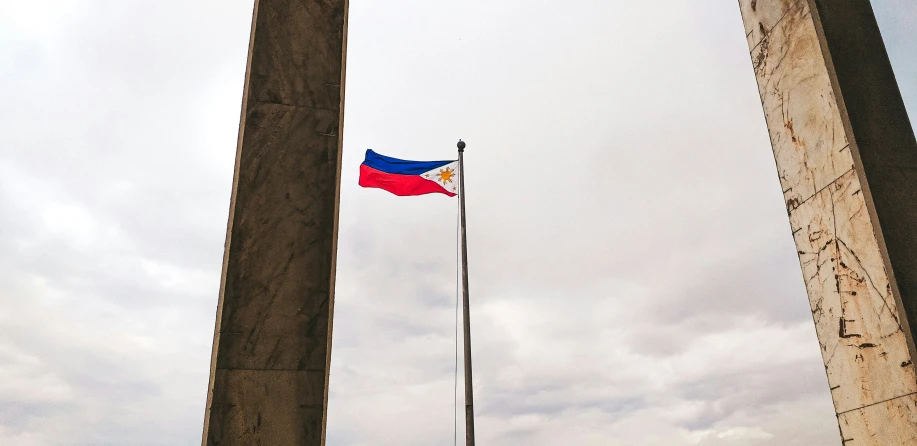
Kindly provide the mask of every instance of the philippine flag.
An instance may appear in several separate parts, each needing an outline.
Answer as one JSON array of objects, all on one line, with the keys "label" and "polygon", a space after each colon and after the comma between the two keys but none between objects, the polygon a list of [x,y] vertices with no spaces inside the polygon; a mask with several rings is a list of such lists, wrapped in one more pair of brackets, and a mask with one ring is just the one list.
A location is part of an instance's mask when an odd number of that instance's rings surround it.
[{"label": "philippine flag", "polygon": [[458,193],[458,161],[411,161],[398,159],[380,155],[371,150],[367,150],[365,159],[360,168],[359,185],[363,187],[383,189],[399,196],[413,196],[434,193],[441,193],[451,197]]}]

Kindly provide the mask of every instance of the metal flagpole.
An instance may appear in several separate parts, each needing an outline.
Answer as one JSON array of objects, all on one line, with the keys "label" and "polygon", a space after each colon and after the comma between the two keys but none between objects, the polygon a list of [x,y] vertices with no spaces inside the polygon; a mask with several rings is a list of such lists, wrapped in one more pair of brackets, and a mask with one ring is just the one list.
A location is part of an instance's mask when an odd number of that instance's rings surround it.
[{"label": "metal flagpole", "polygon": [[466,431],[466,446],[474,446],[474,423],[472,377],[472,363],[471,350],[469,296],[468,285],[467,250],[465,206],[465,199],[464,176],[463,155],[465,144],[461,139],[457,144],[458,150],[459,172],[460,227],[461,241],[462,279],[463,301],[464,354],[464,372]]}]

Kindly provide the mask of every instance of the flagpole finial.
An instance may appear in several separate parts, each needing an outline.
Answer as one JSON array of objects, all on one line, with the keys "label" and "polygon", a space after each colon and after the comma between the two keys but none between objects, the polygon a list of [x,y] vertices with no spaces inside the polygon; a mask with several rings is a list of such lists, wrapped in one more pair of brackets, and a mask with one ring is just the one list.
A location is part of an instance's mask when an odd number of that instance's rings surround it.
[{"label": "flagpole finial", "polygon": [[459,152],[463,152],[464,150],[466,145],[465,142],[460,139],[457,144],[458,150]]}]

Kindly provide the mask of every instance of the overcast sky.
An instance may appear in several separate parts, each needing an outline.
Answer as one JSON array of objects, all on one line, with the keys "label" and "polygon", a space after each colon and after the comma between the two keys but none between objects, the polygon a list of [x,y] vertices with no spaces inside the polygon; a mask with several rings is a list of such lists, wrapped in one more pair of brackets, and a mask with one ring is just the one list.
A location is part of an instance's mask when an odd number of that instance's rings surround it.
[{"label": "overcast sky", "polygon": [[[458,137],[467,141],[466,170],[477,427],[480,445],[834,445],[840,439],[771,152],[737,3],[733,0],[579,1],[351,1],[339,256],[329,412],[329,445],[452,445],[455,314],[456,202],[441,195],[402,199],[355,185],[365,149],[410,160],[452,158]],[[0,0],[0,378],[0,445],[194,445],[200,442],[252,6],[252,0]],[[911,0],[875,0],[875,6],[912,117],[917,115],[916,3]]]}]

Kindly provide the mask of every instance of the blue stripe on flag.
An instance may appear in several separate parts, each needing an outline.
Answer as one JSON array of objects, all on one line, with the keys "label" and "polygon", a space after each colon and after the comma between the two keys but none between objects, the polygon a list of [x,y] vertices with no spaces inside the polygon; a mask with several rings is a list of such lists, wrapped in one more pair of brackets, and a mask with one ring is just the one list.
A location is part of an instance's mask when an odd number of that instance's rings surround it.
[{"label": "blue stripe on flag", "polygon": [[418,175],[428,171],[448,164],[454,162],[454,160],[442,161],[411,161],[394,158],[381,155],[371,150],[366,150],[366,156],[363,164],[374,169],[391,174],[412,175]]}]

